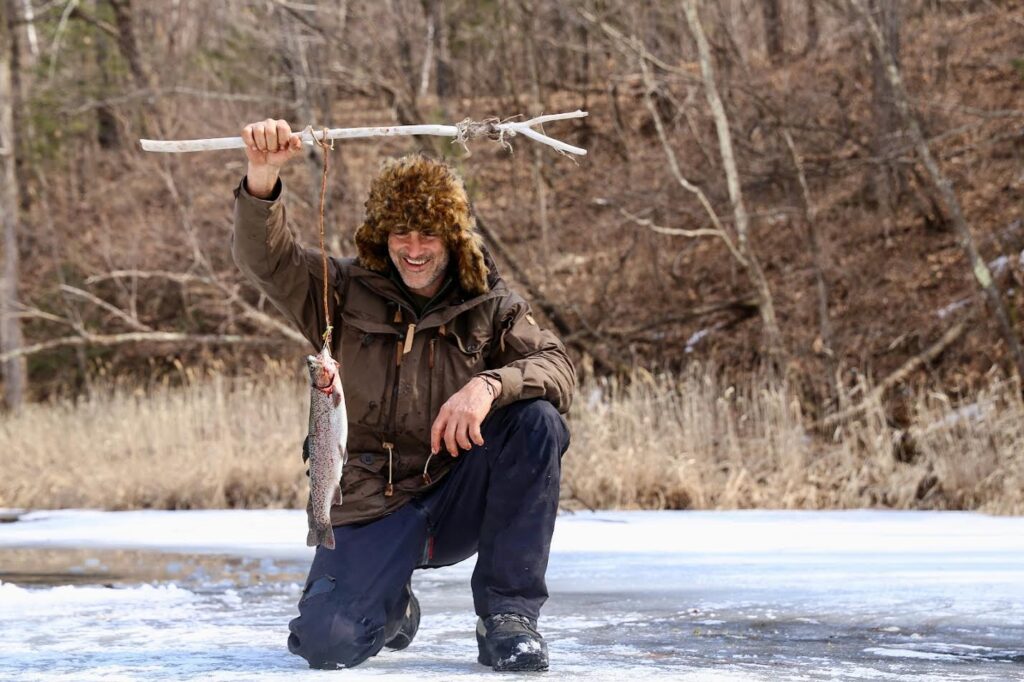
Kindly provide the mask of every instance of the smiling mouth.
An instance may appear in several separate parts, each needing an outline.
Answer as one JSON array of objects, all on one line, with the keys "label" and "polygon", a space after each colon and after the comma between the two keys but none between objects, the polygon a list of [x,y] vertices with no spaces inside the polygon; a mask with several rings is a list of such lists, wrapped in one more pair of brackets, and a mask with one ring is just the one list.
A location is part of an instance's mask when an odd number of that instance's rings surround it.
[{"label": "smiling mouth", "polygon": [[407,266],[414,268],[419,268],[429,263],[430,259],[427,258],[416,260],[411,259],[407,257],[404,257],[403,260]]}]

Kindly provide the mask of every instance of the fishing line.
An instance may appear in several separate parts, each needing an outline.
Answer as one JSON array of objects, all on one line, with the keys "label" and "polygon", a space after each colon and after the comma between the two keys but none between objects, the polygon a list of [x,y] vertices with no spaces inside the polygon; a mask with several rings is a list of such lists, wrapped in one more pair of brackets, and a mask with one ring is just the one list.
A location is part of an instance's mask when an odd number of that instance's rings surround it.
[{"label": "fishing line", "polygon": [[[318,138],[313,134],[314,142],[321,148],[323,155],[323,167],[319,209],[319,234],[323,271],[323,289],[322,293],[325,330],[323,337],[324,345],[329,348],[333,329],[330,318],[328,300],[328,258],[325,245],[325,219],[324,215],[329,163],[329,156],[328,151],[334,150],[334,141],[330,139],[330,144],[326,143],[328,130],[325,126],[322,130],[322,137]],[[307,128],[312,132],[312,125]]]}]

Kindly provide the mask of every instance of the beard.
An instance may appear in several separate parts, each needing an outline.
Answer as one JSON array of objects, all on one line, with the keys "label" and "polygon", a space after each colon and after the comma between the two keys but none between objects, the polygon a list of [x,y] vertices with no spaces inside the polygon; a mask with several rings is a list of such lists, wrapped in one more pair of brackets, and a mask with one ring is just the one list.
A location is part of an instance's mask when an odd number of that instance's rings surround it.
[{"label": "beard", "polygon": [[423,290],[429,290],[442,280],[450,262],[450,255],[447,249],[441,250],[438,254],[422,255],[417,259],[410,259],[406,250],[403,249],[390,253],[392,261],[407,288],[416,293]]}]

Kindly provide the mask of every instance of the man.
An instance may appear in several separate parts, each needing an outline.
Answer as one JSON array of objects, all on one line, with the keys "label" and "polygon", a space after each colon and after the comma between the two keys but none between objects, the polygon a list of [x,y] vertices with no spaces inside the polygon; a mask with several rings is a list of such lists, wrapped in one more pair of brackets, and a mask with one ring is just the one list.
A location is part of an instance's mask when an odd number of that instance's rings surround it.
[{"label": "man", "polygon": [[[575,387],[575,372],[560,340],[538,326],[526,302],[507,287],[480,241],[463,183],[449,166],[420,155],[388,161],[371,186],[364,223],[355,231],[356,259],[329,259],[328,306],[335,358],[340,362],[349,421],[348,460],[342,475],[343,502],[331,509],[337,550],[317,549],[299,605],[299,616],[290,623],[289,649],[315,668],[354,667],[384,648],[401,649],[412,643],[421,613],[410,584],[413,569],[449,565],[479,554],[472,580],[480,663],[498,670],[546,670],[549,664],[546,644],[537,630],[538,613],[548,594],[544,580],[559,495],[560,459],[570,441],[564,418]],[[323,269],[320,250],[301,248],[288,229],[279,170],[301,152],[300,140],[284,120],[267,120],[243,127],[249,169],[235,192],[235,228],[232,251],[239,268],[319,350],[324,332]]]}]

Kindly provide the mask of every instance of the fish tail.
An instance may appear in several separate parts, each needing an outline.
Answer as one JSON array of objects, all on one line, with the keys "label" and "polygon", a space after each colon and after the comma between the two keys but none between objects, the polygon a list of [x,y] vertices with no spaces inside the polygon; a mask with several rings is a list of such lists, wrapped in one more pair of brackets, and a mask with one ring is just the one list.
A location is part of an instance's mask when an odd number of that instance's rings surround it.
[{"label": "fish tail", "polygon": [[335,549],[335,542],[333,529],[330,525],[324,528],[310,528],[307,537],[307,546],[313,547],[321,545],[328,549]]}]

